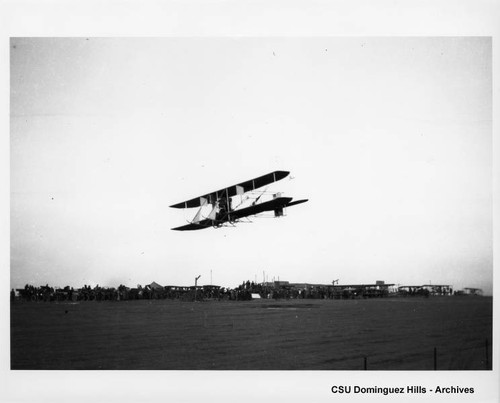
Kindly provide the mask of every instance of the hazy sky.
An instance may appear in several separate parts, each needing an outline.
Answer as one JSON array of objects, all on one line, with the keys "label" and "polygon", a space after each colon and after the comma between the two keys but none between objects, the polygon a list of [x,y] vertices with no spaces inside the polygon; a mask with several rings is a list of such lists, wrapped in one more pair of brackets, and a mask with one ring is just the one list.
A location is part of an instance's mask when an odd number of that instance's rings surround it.
[{"label": "hazy sky", "polygon": [[[268,279],[318,283],[371,283],[378,280],[399,284],[451,284],[454,288],[479,287],[492,293],[492,59],[490,38],[388,38],[169,38],[156,39],[106,38],[11,38],[11,287],[21,287],[25,284],[133,286],[150,283],[192,285],[196,276],[201,274],[200,284],[214,284],[233,287],[247,279],[261,281],[265,270]],[[193,217],[196,212],[171,209],[169,205],[276,170],[291,170],[294,180],[285,179],[269,188],[310,202],[288,209],[286,218],[262,219],[235,227],[188,232],[170,231]]]}]

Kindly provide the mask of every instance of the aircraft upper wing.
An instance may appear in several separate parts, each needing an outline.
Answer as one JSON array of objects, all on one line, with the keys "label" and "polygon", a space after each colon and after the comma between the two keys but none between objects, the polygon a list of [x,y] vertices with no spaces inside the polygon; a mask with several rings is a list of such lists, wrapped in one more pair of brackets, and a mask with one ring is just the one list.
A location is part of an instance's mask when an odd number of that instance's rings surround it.
[{"label": "aircraft upper wing", "polygon": [[209,203],[215,202],[217,200],[222,197],[230,197],[250,191],[254,190],[282,179],[289,175],[290,172],[286,171],[275,171],[270,173],[229,187],[182,202],[169,206],[173,208],[186,208],[199,207]]}]

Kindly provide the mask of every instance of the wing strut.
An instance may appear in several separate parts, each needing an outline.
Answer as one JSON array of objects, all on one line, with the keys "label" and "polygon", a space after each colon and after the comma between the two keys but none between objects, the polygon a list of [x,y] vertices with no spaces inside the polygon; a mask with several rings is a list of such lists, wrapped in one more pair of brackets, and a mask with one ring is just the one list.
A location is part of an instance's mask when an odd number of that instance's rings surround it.
[{"label": "wing strut", "polygon": [[200,207],[198,211],[195,216],[191,222],[192,223],[199,223],[197,222],[201,221],[201,212],[203,207]]},{"label": "wing strut", "polygon": [[218,206],[214,206],[212,210],[208,216],[207,218],[211,220],[215,220],[216,219],[217,207]]}]

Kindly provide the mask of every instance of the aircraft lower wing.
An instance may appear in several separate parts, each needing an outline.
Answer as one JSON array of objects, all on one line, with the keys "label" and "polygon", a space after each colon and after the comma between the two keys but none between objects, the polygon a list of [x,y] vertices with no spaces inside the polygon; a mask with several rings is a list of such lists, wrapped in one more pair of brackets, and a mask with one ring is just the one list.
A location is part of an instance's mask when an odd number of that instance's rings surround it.
[{"label": "aircraft lower wing", "polygon": [[261,203],[238,210],[233,211],[230,213],[231,219],[236,219],[254,215],[262,213],[268,211],[275,211],[298,204],[303,203],[308,201],[307,199],[299,200],[292,202],[292,197],[279,197],[269,201]]},{"label": "aircraft lower wing", "polygon": [[290,197],[280,197],[261,203],[251,206],[237,210],[232,211],[230,214],[230,219],[236,219],[254,215],[262,213],[268,211],[273,211],[277,209],[285,207],[293,199]]},{"label": "aircraft lower wing", "polygon": [[182,231],[195,230],[199,230],[207,228],[214,226],[214,221],[209,219],[205,219],[195,223],[192,223],[185,225],[173,228],[171,230]]},{"label": "aircraft lower wing", "polygon": [[172,228],[172,230],[183,231],[199,230],[223,224],[228,222],[232,222],[242,218],[259,214],[268,211],[278,211],[284,208],[309,201],[306,199],[294,201],[292,203],[292,197],[279,197],[268,201],[244,208],[232,211],[220,220],[216,221],[211,219],[206,219],[188,224],[183,226]]}]

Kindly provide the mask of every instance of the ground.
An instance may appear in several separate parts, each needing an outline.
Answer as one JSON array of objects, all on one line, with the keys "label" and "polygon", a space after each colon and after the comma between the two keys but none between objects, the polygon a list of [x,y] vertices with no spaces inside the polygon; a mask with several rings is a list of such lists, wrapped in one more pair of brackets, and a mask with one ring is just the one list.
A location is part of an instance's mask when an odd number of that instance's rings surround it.
[{"label": "ground", "polygon": [[209,370],[363,370],[365,366],[369,370],[433,370],[435,364],[438,370],[478,370],[491,369],[492,311],[492,297],[440,297],[420,298],[415,297],[348,300],[277,300],[182,302],[169,300],[65,303],[14,301],[11,306],[11,369],[153,369],[176,370],[192,369]]}]

